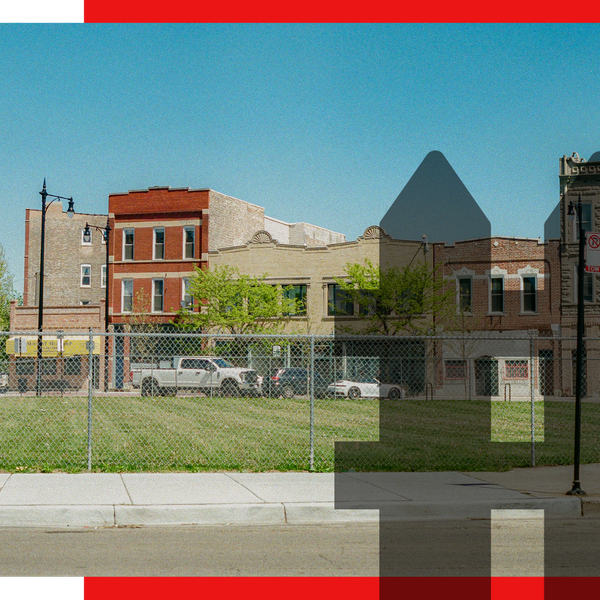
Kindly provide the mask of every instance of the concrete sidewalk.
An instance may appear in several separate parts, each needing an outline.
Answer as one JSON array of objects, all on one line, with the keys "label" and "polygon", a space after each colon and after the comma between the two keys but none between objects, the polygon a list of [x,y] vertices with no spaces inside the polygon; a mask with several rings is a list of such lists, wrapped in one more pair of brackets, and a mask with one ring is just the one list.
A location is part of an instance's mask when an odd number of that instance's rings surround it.
[{"label": "concrete sidewalk", "polygon": [[273,473],[47,474],[0,474],[0,527],[91,527],[206,524],[302,524],[356,522],[378,522],[380,514],[377,509],[383,508],[382,516],[388,520],[407,520],[465,518],[489,518],[491,508],[544,509],[547,517],[572,517],[600,509],[600,465],[585,465],[581,471],[582,487],[590,494],[584,499],[564,495],[572,483],[572,467],[543,467],[515,470],[504,473],[342,473]]}]

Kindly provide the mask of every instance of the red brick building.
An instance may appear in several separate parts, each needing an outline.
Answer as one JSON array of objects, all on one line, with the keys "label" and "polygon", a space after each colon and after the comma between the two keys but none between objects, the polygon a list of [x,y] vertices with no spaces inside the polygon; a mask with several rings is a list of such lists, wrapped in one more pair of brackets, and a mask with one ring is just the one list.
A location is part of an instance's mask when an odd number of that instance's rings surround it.
[{"label": "red brick building", "polygon": [[185,297],[185,280],[193,274],[195,267],[203,267],[207,262],[210,190],[152,188],[148,190],[109,195],[109,214],[112,231],[110,245],[109,280],[112,284],[109,307],[110,320],[114,324],[126,323],[131,313],[142,313],[154,322],[166,324],[173,320]]},{"label": "red brick building", "polygon": [[440,323],[447,339],[436,351],[440,360],[435,379],[437,391],[452,396],[530,397],[531,393],[529,373],[533,371],[535,397],[565,395],[561,374],[562,347],[559,339],[561,320],[561,265],[559,240],[540,241],[536,239],[503,237],[498,236],[457,242],[451,245],[432,244],[437,275],[443,277],[456,292],[456,317],[447,319],[447,324]]}]

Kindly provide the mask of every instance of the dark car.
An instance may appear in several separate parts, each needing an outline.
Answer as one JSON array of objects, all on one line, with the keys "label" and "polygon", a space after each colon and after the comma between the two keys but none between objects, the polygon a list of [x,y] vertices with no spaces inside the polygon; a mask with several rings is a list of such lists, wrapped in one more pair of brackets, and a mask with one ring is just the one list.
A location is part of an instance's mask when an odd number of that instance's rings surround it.
[{"label": "dark car", "polygon": [[[309,391],[310,373],[308,369],[303,367],[289,367],[276,369],[263,385],[265,394],[274,397],[282,396],[287,398],[291,398],[295,396],[307,395]],[[315,396],[323,397],[327,395],[327,388],[329,382],[316,372],[314,375],[314,392]]]}]

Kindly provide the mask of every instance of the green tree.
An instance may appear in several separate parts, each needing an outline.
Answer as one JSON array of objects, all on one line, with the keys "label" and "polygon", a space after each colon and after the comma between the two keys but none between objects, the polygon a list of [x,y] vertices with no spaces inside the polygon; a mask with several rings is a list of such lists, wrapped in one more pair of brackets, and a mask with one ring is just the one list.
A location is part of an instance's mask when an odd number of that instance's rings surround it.
[{"label": "green tree", "polygon": [[394,335],[410,333],[419,334],[430,332],[438,323],[442,323],[456,310],[455,291],[448,286],[441,273],[426,263],[420,262],[415,265],[396,267],[382,268],[365,259],[364,263],[348,263],[345,268],[346,276],[335,280],[350,302],[359,305],[359,315],[365,324],[364,333],[375,334]]},{"label": "green tree", "polygon": [[15,292],[13,276],[9,269],[5,253],[1,244],[0,247],[0,331],[8,331],[10,328],[10,301],[14,299],[18,299],[19,295]]},{"label": "green tree", "polygon": [[290,317],[301,312],[303,308],[297,299],[285,297],[281,285],[272,285],[265,282],[266,274],[256,277],[241,274],[237,268],[225,266],[211,270],[197,269],[190,282],[190,294],[199,301],[200,312],[193,312],[187,309],[181,309],[178,314],[180,324],[205,332],[226,333],[277,333],[281,330]]}]

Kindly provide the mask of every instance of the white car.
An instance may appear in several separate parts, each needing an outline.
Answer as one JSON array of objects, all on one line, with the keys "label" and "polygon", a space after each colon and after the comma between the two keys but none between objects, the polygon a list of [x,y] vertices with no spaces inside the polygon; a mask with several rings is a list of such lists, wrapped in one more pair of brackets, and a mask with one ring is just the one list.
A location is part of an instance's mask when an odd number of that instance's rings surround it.
[{"label": "white car", "polygon": [[398,385],[394,384],[383,384],[374,378],[365,378],[367,379],[347,380],[342,380],[334,382],[328,386],[328,391],[329,395],[342,396],[355,399],[361,397],[366,398],[384,398],[397,399],[404,398],[406,394],[404,389]]}]

